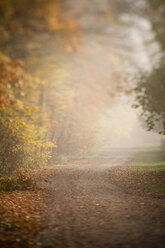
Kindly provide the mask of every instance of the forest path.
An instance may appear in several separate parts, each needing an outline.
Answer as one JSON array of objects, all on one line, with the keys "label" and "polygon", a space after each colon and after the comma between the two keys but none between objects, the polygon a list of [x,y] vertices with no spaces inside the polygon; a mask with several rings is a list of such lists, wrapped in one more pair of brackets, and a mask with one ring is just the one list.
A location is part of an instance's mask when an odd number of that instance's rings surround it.
[{"label": "forest path", "polygon": [[[100,158],[92,164],[81,165],[62,170],[55,175],[50,184],[45,182],[41,185],[48,191],[47,203],[49,207],[49,215],[47,221],[48,227],[41,232],[38,238],[42,248],[63,248],[67,247],[74,248],[92,248],[135,247],[143,248],[149,247],[151,248],[164,247],[162,237],[161,227],[157,217],[157,213],[152,212],[151,205],[147,206],[147,198],[138,196],[134,194],[129,194],[117,186],[111,183],[110,178],[110,174],[113,167],[128,164],[130,160],[130,155],[124,155],[110,154],[110,156]],[[157,201],[157,199],[152,199],[153,203]]]}]

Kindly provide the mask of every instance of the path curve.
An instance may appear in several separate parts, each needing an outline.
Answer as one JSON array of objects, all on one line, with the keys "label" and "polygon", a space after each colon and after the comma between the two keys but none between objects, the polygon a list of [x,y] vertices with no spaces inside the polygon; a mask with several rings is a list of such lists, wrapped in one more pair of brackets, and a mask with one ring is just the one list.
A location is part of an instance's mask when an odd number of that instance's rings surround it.
[{"label": "path curve", "polygon": [[47,202],[49,209],[49,217],[47,221],[48,227],[40,233],[39,238],[42,247],[47,248],[66,248],[101,248],[136,247],[140,248],[147,247],[151,248],[164,247],[162,238],[162,231],[158,221],[154,221],[155,216],[144,205],[146,204],[143,199],[132,194],[127,193],[116,185],[112,184],[109,176],[113,166],[124,165],[130,161],[130,156],[120,156],[112,155],[107,158],[98,159],[98,162],[79,166],[62,170],[55,175],[51,183],[43,183],[42,186],[47,189],[49,195]]}]

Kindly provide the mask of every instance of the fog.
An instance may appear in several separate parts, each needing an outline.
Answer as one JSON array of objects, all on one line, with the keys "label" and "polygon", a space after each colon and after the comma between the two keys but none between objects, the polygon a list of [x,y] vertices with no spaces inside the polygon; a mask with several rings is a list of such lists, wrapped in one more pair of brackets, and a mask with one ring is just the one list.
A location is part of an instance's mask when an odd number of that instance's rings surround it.
[{"label": "fog", "polygon": [[[153,132],[149,132],[145,129],[139,117],[140,111],[132,108],[133,102],[133,97],[127,94],[124,95],[125,90],[137,82],[135,78],[139,71],[152,71],[152,69],[159,61],[161,57],[161,49],[155,37],[150,20],[143,16],[143,12],[147,6],[147,1],[138,1],[138,4],[133,1],[117,1],[82,1],[78,3],[73,1],[67,1],[66,6],[67,12],[77,18],[83,33],[83,39],[78,52],[71,61],[73,68],[73,78],[76,74],[76,79],[87,92],[92,90],[94,96],[89,95],[90,101],[87,94],[82,101],[81,108],[87,111],[92,107],[98,107],[97,117],[98,119],[97,130],[94,137],[95,148],[103,150],[107,148],[117,147],[160,146],[160,135]],[[107,92],[110,97],[107,101]],[[78,93],[83,97],[83,92]],[[92,96],[95,100],[92,102]]]},{"label": "fog", "polygon": [[[153,131],[149,132],[141,116],[141,108],[136,109],[132,107],[135,103],[136,93],[133,89],[138,82],[137,78],[142,73],[149,74],[160,62],[163,56],[163,52],[159,41],[156,36],[151,17],[152,13],[149,0],[141,0],[137,1],[131,0],[83,0],[83,1],[71,0],[57,1],[61,4],[60,10],[63,16],[68,18],[66,22],[69,30],[52,33],[43,31],[33,33],[29,39],[24,36],[14,38],[12,45],[7,44],[5,49],[12,57],[22,59],[25,61],[28,71],[36,76],[46,80],[47,87],[42,91],[42,111],[50,112],[51,118],[55,124],[51,129],[50,137],[56,145],[55,156],[62,154],[69,155],[76,154],[78,147],[84,154],[90,150],[99,152],[114,147],[133,147],[160,146],[161,135]],[[53,14],[48,20],[50,28],[54,29],[55,21]],[[52,14],[55,10],[51,5],[44,7],[49,9],[48,14]],[[59,26],[60,31],[60,23],[57,23],[57,31]],[[50,1],[50,4],[56,3],[56,1]]]}]

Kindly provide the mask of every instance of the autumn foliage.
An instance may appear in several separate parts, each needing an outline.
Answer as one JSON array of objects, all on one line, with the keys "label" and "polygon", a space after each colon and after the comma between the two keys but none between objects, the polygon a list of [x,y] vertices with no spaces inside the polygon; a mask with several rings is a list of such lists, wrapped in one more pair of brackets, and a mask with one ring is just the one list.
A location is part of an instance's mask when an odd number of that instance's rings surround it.
[{"label": "autumn foliage", "polygon": [[[46,162],[49,157],[48,148],[54,145],[46,140],[46,134],[49,128],[49,121],[48,116],[44,115],[38,105],[40,93],[39,92],[39,88],[42,83],[39,79],[34,78],[25,72],[22,66],[22,62],[11,60],[4,56],[0,56],[0,69],[1,67],[0,76],[0,137],[1,141],[0,148],[0,167],[1,175],[9,175],[17,169],[19,168],[40,165]],[[42,115],[42,121],[40,120]]]},{"label": "autumn foliage", "polygon": [[26,0],[0,0],[0,23],[1,43],[8,42],[12,41],[14,37],[30,36],[38,32],[38,33],[45,32],[53,34],[60,34],[63,40],[62,44],[65,50],[77,50],[77,39],[79,39],[81,35],[80,29],[78,24],[76,20],[72,17],[67,15],[62,14],[61,7],[61,0],[36,0],[32,1]]},{"label": "autumn foliage", "polygon": [[[65,83],[60,86],[61,90],[56,83],[57,78],[51,82],[46,76],[48,73],[44,65],[43,71],[38,61],[36,69],[32,70],[26,67],[24,56],[25,54],[21,52],[26,46],[26,40],[30,41],[29,46],[33,46],[33,38],[47,34],[49,38],[54,37],[53,42],[59,39],[61,47],[64,52],[69,51],[77,51],[77,45],[80,41],[81,35],[80,27],[74,17],[70,16],[63,12],[60,0],[35,0],[32,2],[28,0],[2,0],[0,3],[0,31],[1,35],[0,46],[0,112],[0,176],[10,176],[16,171],[22,168],[31,168],[46,165],[52,156],[51,164],[56,162],[60,156],[60,161],[65,162],[68,155],[75,155],[87,148],[92,135],[93,126],[89,130],[89,122],[92,121],[88,114],[86,117],[81,112],[81,107],[76,106],[75,97],[75,87],[68,91]],[[31,53],[27,57],[31,62],[35,56]],[[42,41],[36,44],[42,47]],[[19,41],[24,43],[19,46]],[[46,82],[40,79],[46,78]],[[45,60],[49,57],[45,55]],[[53,64],[47,63],[51,66]]]}]

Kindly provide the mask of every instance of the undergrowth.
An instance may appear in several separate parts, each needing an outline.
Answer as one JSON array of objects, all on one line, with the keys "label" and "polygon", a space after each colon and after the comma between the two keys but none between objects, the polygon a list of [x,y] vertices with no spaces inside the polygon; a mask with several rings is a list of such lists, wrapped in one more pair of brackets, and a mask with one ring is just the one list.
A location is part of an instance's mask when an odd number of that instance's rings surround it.
[{"label": "undergrowth", "polygon": [[23,190],[35,190],[36,188],[36,183],[35,181],[28,172],[29,171],[24,171],[20,170],[22,171],[17,171],[13,176],[9,177],[0,177],[0,191],[6,191]]}]

